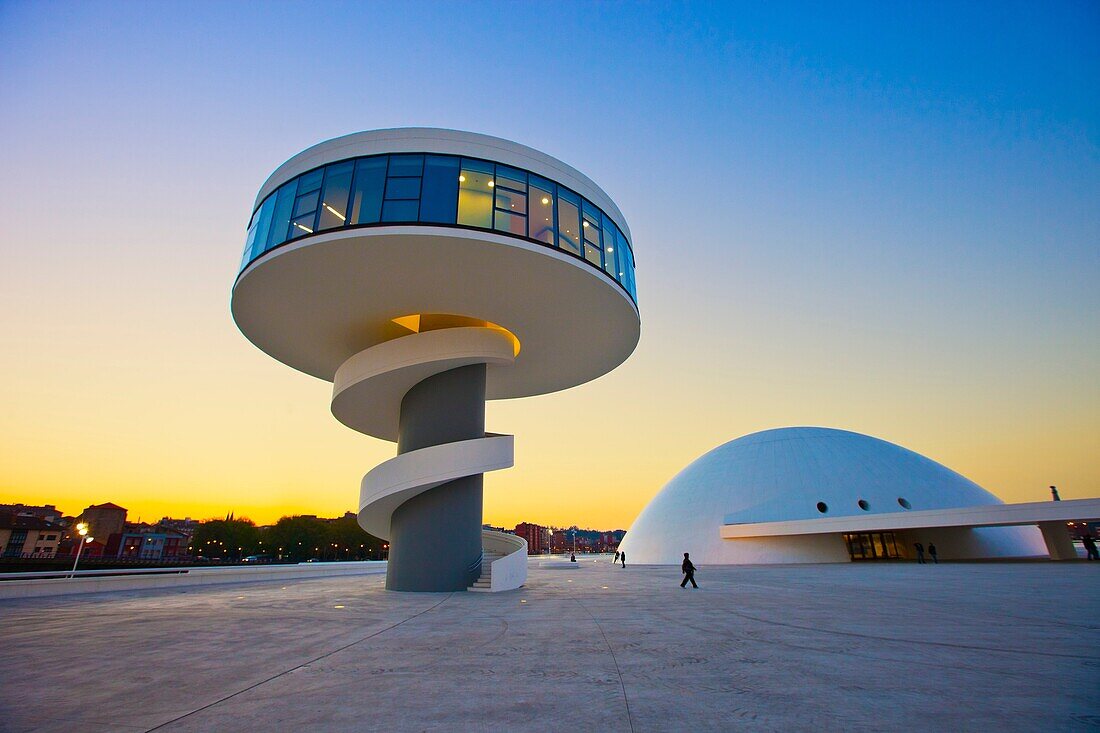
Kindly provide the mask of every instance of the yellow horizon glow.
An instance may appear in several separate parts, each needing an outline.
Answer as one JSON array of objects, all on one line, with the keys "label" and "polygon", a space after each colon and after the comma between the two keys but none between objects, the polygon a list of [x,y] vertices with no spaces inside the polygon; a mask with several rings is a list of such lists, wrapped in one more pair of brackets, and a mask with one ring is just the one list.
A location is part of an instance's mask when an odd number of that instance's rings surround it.
[{"label": "yellow horizon glow", "polygon": [[[946,387],[939,406],[903,401],[905,373],[868,384],[859,398],[842,389],[823,389],[840,376],[834,374],[799,386],[797,368],[771,377],[792,380],[787,394],[752,390],[752,368],[700,368],[690,385],[661,386],[677,366],[674,351],[650,347],[598,381],[559,393],[487,404],[487,430],[516,435],[516,466],[485,476],[485,523],[509,527],[524,521],[544,525],[623,530],[669,479],[701,454],[740,435],[782,425],[815,424],[855,430],[898,443],[962,473],[1006,501],[1043,501],[1055,483],[1065,499],[1085,497],[1096,467],[1087,459],[1095,420],[1086,400],[1045,416],[1040,410],[1050,394],[1023,395],[1012,405],[998,399],[997,385],[979,399],[970,386]],[[130,520],[155,521],[163,517],[222,518],[229,512],[265,525],[294,513],[333,517],[356,510],[361,474],[395,454],[395,446],[341,427],[327,411],[331,385],[298,373],[263,355],[232,331],[225,364],[190,362],[169,392],[157,378],[139,382],[103,351],[66,385],[22,369],[25,388],[15,395],[1,423],[0,503],[53,504],[74,517],[88,505],[110,501],[127,508]],[[956,399],[970,406],[961,419],[947,420],[946,406]],[[1020,431],[1017,415],[1029,415],[1030,431]]]}]

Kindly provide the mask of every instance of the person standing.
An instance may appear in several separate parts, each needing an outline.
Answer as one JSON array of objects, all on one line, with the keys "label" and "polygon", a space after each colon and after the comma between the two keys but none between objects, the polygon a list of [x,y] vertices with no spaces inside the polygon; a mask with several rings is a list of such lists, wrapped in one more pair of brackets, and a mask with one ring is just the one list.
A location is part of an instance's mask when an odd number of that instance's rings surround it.
[{"label": "person standing", "polygon": [[936,546],[930,542],[928,548],[928,552],[934,564],[938,564],[937,551]]},{"label": "person standing", "polygon": [[617,563],[619,559],[619,551],[616,550],[614,557],[613,563]]},{"label": "person standing", "polygon": [[622,564],[622,568],[625,568],[625,552],[621,552],[619,553],[621,564]]},{"label": "person standing", "polygon": [[1053,485],[1049,487],[1051,491],[1053,501],[1060,501],[1060,497],[1056,487],[1057,486],[1053,486]]},{"label": "person standing", "polygon": [[684,574],[684,578],[680,586],[681,588],[685,588],[687,583],[690,581],[694,590],[699,587],[698,586],[694,578],[694,574],[696,569],[692,562],[690,561],[688,552],[685,552],[682,564],[682,571]]},{"label": "person standing", "polygon": [[924,549],[924,545],[918,542],[913,545],[916,551],[917,555],[917,562],[920,564],[925,564]]},{"label": "person standing", "polygon": [[1090,535],[1086,534],[1082,539],[1083,545],[1087,553],[1087,560],[1100,560],[1100,554],[1098,551],[1096,540]]}]

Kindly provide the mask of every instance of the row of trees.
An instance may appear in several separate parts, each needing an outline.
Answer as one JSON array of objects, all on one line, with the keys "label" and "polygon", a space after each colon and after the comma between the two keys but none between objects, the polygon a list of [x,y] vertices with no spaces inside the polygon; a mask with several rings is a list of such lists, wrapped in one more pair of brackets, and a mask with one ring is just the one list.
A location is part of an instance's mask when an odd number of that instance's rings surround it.
[{"label": "row of trees", "polygon": [[275,560],[300,562],[310,560],[353,560],[384,559],[388,545],[382,540],[367,533],[360,528],[354,515],[350,514],[332,521],[311,516],[284,517],[271,527],[259,528],[249,519],[228,517],[223,520],[211,520],[204,522],[197,527],[192,540],[192,554],[197,557],[234,560],[255,555],[263,555]]}]

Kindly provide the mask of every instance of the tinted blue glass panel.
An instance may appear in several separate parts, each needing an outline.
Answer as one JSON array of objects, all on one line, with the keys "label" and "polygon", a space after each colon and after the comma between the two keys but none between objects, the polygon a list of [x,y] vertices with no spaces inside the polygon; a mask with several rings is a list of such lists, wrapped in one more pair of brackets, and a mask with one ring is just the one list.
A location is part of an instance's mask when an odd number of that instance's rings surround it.
[{"label": "tinted blue glass panel", "polygon": [[277,195],[269,195],[260,208],[256,216],[256,229],[254,242],[250,259],[255,257],[262,253],[268,242],[272,217],[275,207]]},{"label": "tinted blue glass panel", "polygon": [[526,228],[526,216],[511,214],[501,210],[496,210],[494,217],[494,228],[497,230],[520,236],[525,236]]},{"label": "tinted blue glass panel", "polygon": [[249,223],[241,270],[260,254],[288,240],[348,225],[367,225],[381,222],[451,224],[488,229],[539,241],[575,254],[620,283],[636,302],[636,282],[632,247],[615,223],[592,203],[567,188],[522,170],[483,160],[431,154],[400,154],[371,156],[337,163],[306,173],[284,184],[262,202]]},{"label": "tinted blue glass panel", "polygon": [[529,178],[529,224],[528,237],[554,246],[556,240],[555,217],[555,204],[554,183],[538,177],[532,174]]},{"label": "tinted blue glass panel", "polygon": [[628,286],[629,280],[628,274],[630,255],[629,249],[626,245],[625,239],[618,240],[618,245],[616,249],[616,260],[615,271],[611,273],[613,277],[625,286]]},{"label": "tinted blue glass panel", "polygon": [[315,232],[314,225],[315,214],[311,213],[305,216],[295,218],[291,223],[289,228],[288,239],[294,239],[298,237]]},{"label": "tinted blue glass panel", "polygon": [[265,249],[270,249],[286,241],[298,180],[293,180],[281,186],[278,192],[272,221],[270,242]]},{"label": "tinted blue glass panel", "polygon": [[419,198],[420,192],[420,178],[391,178],[387,180],[385,197],[387,200],[392,199],[414,199]]},{"label": "tinted blue glass panel", "polygon": [[424,155],[391,155],[388,175],[392,177],[409,176],[421,176],[423,167]]},{"label": "tinted blue glass panel", "polygon": [[615,251],[619,248],[616,239],[617,226],[608,216],[604,215],[602,217],[603,230],[602,243],[602,253],[605,258],[615,261]]},{"label": "tinted blue glass panel", "polygon": [[629,244],[626,248],[628,259],[626,273],[628,291],[636,301],[637,294],[636,287],[636,277],[635,262],[632,248]]},{"label": "tinted blue glass panel", "polygon": [[459,194],[457,223],[464,225],[488,229],[492,228],[494,173],[494,165],[483,161],[463,158],[459,178]]},{"label": "tinted blue glass panel", "polygon": [[458,158],[449,156],[426,156],[421,190],[420,217],[421,222],[455,223],[457,219],[458,190],[460,170]]},{"label": "tinted blue glass panel", "polygon": [[347,223],[347,214],[349,194],[354,167],[354,163],[350,161],[329,166],[327,166],[318,222],[318,231],[325,230],[341,226]]},{"label": "tinted blue glass panel", "polygon": [[243,252],[241,266],[242,270],[250,260],[252,256],[252,250],[255,240],[257,226],[255,219],[248,230],[246,238],[246,244]]},{"label": "tinted blue glass panel", "polygon": [[623,274],[619,279],[627,290],[633,295],[634,281],[633,255],[628,241],[621,231],[616,228],[617,245],[617,254],[621,258],[618,259],[620,270]]},{"label": "tinted blue glass panel", "polygon": [[558,187],[558,247],[577,255],[582,255],[580,228],[580,197],[563,187]]},{"label": "tinted blue glass panel", "polygon": [[387,222],[416,222],[418,217],[418,200],[388,200],[384,202],[382,213],[382,221]]},{"label": "tinted blue glass panel", "polygon": [[582,200],[582,228],[584,251],[585,258],[596,267],[601,267],[602,263],[601,228],[601,213],[590,201]]},{"label": "tinted blue glass panel", "polygon": [[297,196],[294,212],[294,216],[299,217],[315,211],[320,197],[320,191],[316,190],[303,196]]},{"label": "tinted blue glass panel", "polygon": [[298,195],[300,195],[319,189],[321,185],[325,169],[321,168],[302,175],[299,180],[298,191]]},{"label": "tinted blue glass panel", "polygon": [[527,199],[526,194],[497,185],[495,189],[495,205],[497,209],[513,214],[521,214],[526,215],[527,209]]},{"label": "tinted blue glass panel", "polygon": [[527,176],[525,172],[520,170],[501,165],[496,165],[496,185],[513,189],[522,192],[526,192],[526,184]]},{"label": "tinted blue glass panel", "polygon": [[380,221],[387,162],[387,155],[357,160],[351,197],[349,223],[354,224],[374,223]]}]

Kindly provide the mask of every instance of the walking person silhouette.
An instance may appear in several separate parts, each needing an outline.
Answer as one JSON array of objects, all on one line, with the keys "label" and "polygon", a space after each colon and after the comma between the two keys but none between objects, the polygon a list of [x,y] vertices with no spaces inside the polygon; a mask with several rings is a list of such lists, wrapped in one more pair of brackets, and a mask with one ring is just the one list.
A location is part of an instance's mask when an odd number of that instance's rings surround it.
[{"label": "walking person silhouette", "polygon": [[682,564],[682,571],[684,574],[684,578],[680,586],[681,588],[685,588],[687,583],[690,581],[694,590],[699,587],[696,582],[694,576],[696,569],[692,562],[690,561],[688,552],[685,552]]}]

